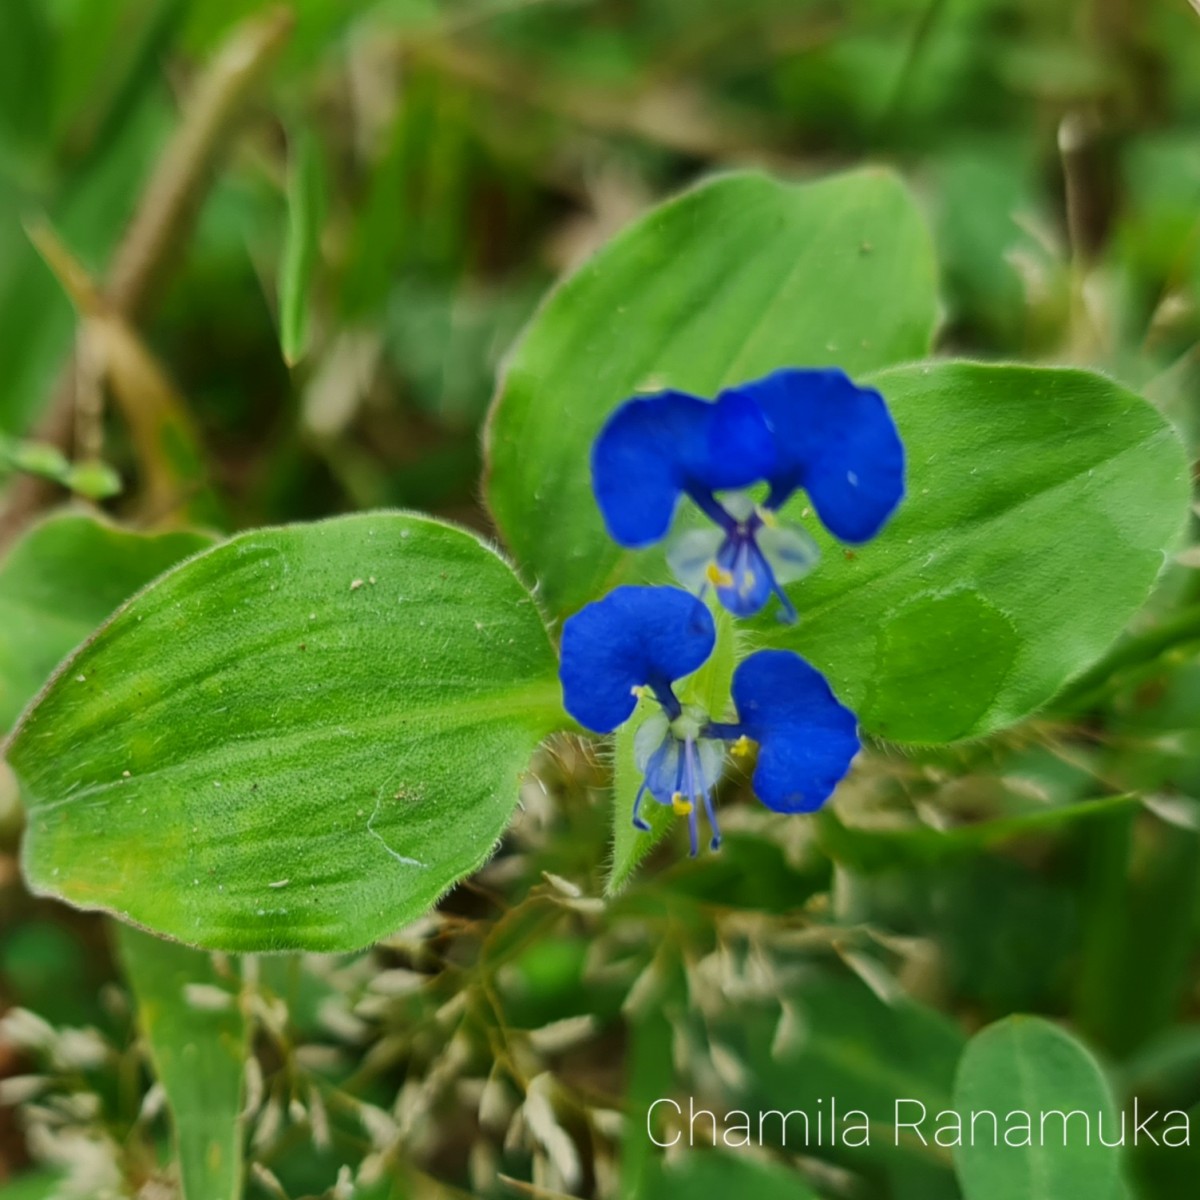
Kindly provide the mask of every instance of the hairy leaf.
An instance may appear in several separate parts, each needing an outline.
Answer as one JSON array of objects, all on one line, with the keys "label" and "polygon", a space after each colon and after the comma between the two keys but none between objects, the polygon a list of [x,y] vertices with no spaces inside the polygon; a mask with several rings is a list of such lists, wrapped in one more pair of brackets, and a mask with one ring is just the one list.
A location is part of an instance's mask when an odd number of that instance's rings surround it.
[{"label": "hairy leaf", "polygon": [[1186,519],[1189,482],[1182,446],[1170,426],[1146,401],[1105,378],[1077,370],[939,363],[893,369],[872,379],[887,397],[904,439],[908,463],[908,495],[890,524],[873,542],[846,551],[821,532],[799,496],[786,511],[809,525],[823,547],[823,561],[809,577],[788,589],[801,617],[794,627],[760,619],[757,631],[770,644],[795,649],[827,673],[841,700],[857,711],[866,730],[899,742],[934,743],[980,735],[1014,722],[1036,709],[1104,652],[1148,595]]},{"label": "hairy leaf", "polygon": [[81,512],[65,512],[52,516],[31,528],[0,565],[0,729],[7,729],[60,661],[136,591],[183,558],[212,544],[212,536],[189,530],[148,536],[125,530]]},{"label": "hairy leaf", "polygon": [[99,908],[197,946],[235,950],[343,950],[362,946],[424,912],[448,887],[486,860],[516,805],[520,776],[539,738],[562,722],[553,653],[534,601],[501,558],[472,534],[436,521],[392,511],[242,534],[184,564],[137,597],[68,662],[14,735],[8,757],[25,788],[28,819],[22,862],[31,887],[86,908]]}]

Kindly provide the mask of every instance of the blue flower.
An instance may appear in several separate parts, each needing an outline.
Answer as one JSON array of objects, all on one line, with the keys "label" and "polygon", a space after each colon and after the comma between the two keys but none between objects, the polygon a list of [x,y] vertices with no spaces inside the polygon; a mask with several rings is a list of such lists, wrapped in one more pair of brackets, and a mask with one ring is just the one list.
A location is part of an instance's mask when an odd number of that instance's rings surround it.
[{"label": "blue flower", "polygon": [[[681,583],[701,593],[711,585],[723,605],[738,616],[754,615],[775,595],[789,620],[796,614],[781,585],[806,575],[818,558],[817,547],[805,531],[780,524],[775,513],[802,488],[824,526],[838,539],[858,544],[875,536],[904,495],[904,451],[887,406],[879,392],[856,385],[838,369],[782,369],[753,382],[725,389],[711,402],[675,390],[629,400],[614,412],[593,444],[591,463],[594,492],[608,530],[617,542],[631,548],[645,547],[666,537],[681,497],[688,496],[717,527],[686,533],[668,557]],[[764,482],[768,493],[759,506],[743,495],[718,499],[717,492],[736,492]]]},{"label": "blue flower", "polygon": [[704,803],[718,843],[710,795],[720,773],[721,753],[714,764],[711,748],[701,753],[698,747],[699,727],[708,715],[681,704],[672,685],[701,667],[711,654],[716,640],[713,618],[706,606],[693,596],[677,588],[623,586],[568,618],[563,627],[560,672],[565,709],[582,725],[598,733],[611,733],[633,715],[640,697],[647,694],[658,702],[662,711],[645,723],[636,740],[635,755],[646,779],[635,799],[633,820],[638,829],[650,829],[639,814],[645,792],[689,817],[693,854],[697,847],[696,803]]},{"label": "blue flower", "polygon": [[692,855],[698,851],[698,810],[703,805],[716,847],[721,843],[712,797],[724,765],[726,741],[741,753],[757,743],[760,752],[751,785],[761,801],[778,812],[809,812],[820,806],[845,774],[859,747],[855,715],[837,701],[823,676],[792,651],[760,651],[743,660],[734,673],[732,693],[738,719],[729,723],[715,723],[701,706],[680,702],[674,684],[703,665],[716,645],[711,614],[701,601],[678,588],[625,586],[568,618],[564,625],[560,674],[566,711],[594,732],[611,733],[633,715],[640,696],[651,698],[661,707],[641,724],[634,738],[635,760],[645,779],[634,801],[633,824],[644,831],[650,829],[639,813],[646,794],[688,818]]}]

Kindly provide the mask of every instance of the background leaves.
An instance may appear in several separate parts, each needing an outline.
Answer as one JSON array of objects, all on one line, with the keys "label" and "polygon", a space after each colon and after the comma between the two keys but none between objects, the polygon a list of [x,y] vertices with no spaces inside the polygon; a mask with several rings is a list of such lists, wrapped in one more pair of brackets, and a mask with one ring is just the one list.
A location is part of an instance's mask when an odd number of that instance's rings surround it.
[{"label": "background leaves", "polygon": [[287,196],[287,233],[278,281],[280,340],[284,359],[290,367],[299,361],[307,351],[310,331],[311,303],[309,292],[318,258],[321,227],[325,206],[325,181],[319,146],[307,131],[301,130],[294,134],[290,148]]}]

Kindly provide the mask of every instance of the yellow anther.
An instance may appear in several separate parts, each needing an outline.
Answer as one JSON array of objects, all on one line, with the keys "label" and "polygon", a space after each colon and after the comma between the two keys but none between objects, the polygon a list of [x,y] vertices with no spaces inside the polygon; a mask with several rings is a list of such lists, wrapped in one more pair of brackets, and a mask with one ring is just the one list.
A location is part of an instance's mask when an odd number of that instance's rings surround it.
[{"label": "yellow anther", "polygon": [[693,804],[681,792],[675,792],[672,797],[672,807],[676,815],[683,816],[690,814],[693,810]]},{"label": "yellow anther", "polygon": [[706,577],[709,582],[716,586],[723,587],[731,587],[734,581],[732,573],[720,567],[715,563],[710,563],[706,569]]},{"label": "yellow anther", "polygon": [[642,698],[649,693],[649,688],[643,685],[634,685],[631,689],[631,694],[640,700]]},{"label": "yellow anther", "polygon": [[769,509],[761,508],[757,510],[758,516],[763,525],[769,528],[775,528],[778,524],[778,519],[774,511]]},{"label": "yellow anther", "polygon": [[740,757],[748,757],[753,751],[754,743],[750,738],[745,735],[741,735],[731,746],[731,753]]}]

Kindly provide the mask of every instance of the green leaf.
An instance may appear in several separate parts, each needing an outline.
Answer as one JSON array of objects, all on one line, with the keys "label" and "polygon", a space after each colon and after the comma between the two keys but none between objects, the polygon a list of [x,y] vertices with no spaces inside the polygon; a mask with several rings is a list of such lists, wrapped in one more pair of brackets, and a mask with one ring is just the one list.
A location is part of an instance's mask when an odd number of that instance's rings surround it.
[{"label": "green leaf", "polygon": [[295,365],[307,352],[310,321],[310,292],[313,273],[319,258],[319,242],[325,207],[325,185],[319,144],[311,134],[302,130],[292,139],[287,192],[288,225],[278,284],[280,312],[280,339],[284,360],[290,366]]},{"label": "green leaf", "polygon": [[379,511],[312,524],[248,532],[194,558],[138,596],[68,662],[14,735],[8,757],[26,790],[28,820],[22,863],[31,887],[86,908],[100,908],[193,945],[226,950],[347,950],[361,947],[414,918],[488,857],[516,805],[520,776],[540,738],[563,723],[555,659],[535,603],[503,560],[472,534],[431,519]]},{"label": "green leaf", "polygon": [[[967,1200],[1111,1200],[1120,1185],[1120,1160],[1117,1148],[1101,1145],[1098,1136],[1099,1121],[1103,1115],[1106,1140],[1115,1141],[1119,1129],[1112,1095],[1097,1063],[1086,1049],[1066,1032],[1039,1017],[1014,1016],[993,1024],[975,1036],[965,1049],[956,1074],[953,1110],[963,1116],[963,1144],[954,1148],[957,1174]],[[999,1146],[989,1121],[985,1119],[970,1139],[970,1112],[995,1112],[999,1118]],[[1012,1131],[1012,1114],[1032,1115],[1032,1144],[1023,1147],[1024,1134]],[[1090,1125],[1090,1146],[1085,1139],[1083,1117],[1073,1116],[1064,1139],[1062,1118],[1042,1114],[1077,1112],[1085,1114]]]},{"label": "green leaf", "polygon": [[647,1174],[653,1170],[653,1155],[657,1152],[642,1131],[652,1119],[650,1115],[657,1100],[670,1094],[677,1077],[672,1055],[672,1023],[657,1003],[629,1022],[627,1029],[628,1043],[626,1072],[627,1090],[624,1099],[630,1131],[623,1142],[620,1159],[621,1195],[637,1196],[644,1194]]},{"label": "green leaf", "polygon": [[894,176],[872,169],[794,187],[751,172],[717,178],[648,213],[552,293],[513,354],[489,421],[487,499],[517,562],[539,583],[541,597],[555,617],[574,611],[629,573],[633,559],[608,539],[592,495],[588,463],[591,443],[610,412],[638,390],[674,387],[705,395],[783,366],[836,363],[857,374],[924,355],[930,347],[936,307],[933,258],[928,235],[907,191]]},{"label": "green leaf", "polygon": [[[872,1122],[888,1128],[896,1118],[895,1098],[912,1096],[932,1108],[949,1103],[953,1071],[964,1041],[958,1028],[947,1017],[899,994],[888,1003],[857,978],[814,969],[803,974],[785,995],[796,1011],[789,1035],[782,1037],[776,1023],[753,1022],[736,1010],[727,1015],[730,1022],[744,1024],[748,1041],[745,1054],[755,1073],[748,1084],[754,1104],[768,1109],[793,1100],[799,1108],[820,1097],[839,1096],[844,1105],[865,1111]],[[895,1140],[889,1137],[881,1141],[881,1148]]]},{"label": "green leaf", "polygon": [[[881,536],[848,552],[808,521],[825,555],[811,576],[788,589],[801,617],[797,626],[781,626],[768,615],[756,623],[764,642],[797,650],[822,670],[868,731],[898,742],[937,743],[981,735],[1027,716],[1105,651],[1148,595],[1186,519],[1189,484],[1186,459],[1176,433],[1150,404],[1106,378],[1075,370],[939,363],[893,369],[872,378],[888,400],[905,442],[908,464],[907,498]],[[794,519],[804,516],[803,497],[784,511]]]},{"label": "green leaf", "polygon": [[632,822],[633,805],[644,779],[635,762],[634,744],[637,733],[644,721],[658,710],[652,699],[643,698],[639,701],[633,717],[617,730],[613,738],[613,773],[610,794],[612,809],[613,859],[609,872],[606,893],[611,896],[619,893],[629,881],[638,865],[667,834],[675,818],[671,809],[647,796],[640,811],[651,828],[648,832],[637,829]]},{"label": "green leaf", "polygon": [[0,729],[8,729],[60,660],[98,627],[125,600],[165,570],[212,543],[212,536],[192,531],[147,535],[131,532],[82,513],[67,512],[49,517],[29,530],[0,565]]},{"label": "green leaf", "polygon": [[[643,779],[634,759],[634,738],[644,719],[659,709],[652,701],[642,699],[634,716],[616,732],[612,792],[613,838],[613,858],[606,887],[606,895],[615,896],[627,885],[638,865],[663,838],[676,819],[671,808],[646,797],[641,812],[651,828],[649,832],[639,830],[632,824],[632,808]],[[713,655],[694,675],[680,685],[680,696],[684,703],[697,704],[716,719],[722,719],[727,708],[732,675],[737,659],[737,630],[732,616],[725,610],[710,604],[718,634]]]},{"label": "green leaf", "polygon": [[139,1024],[147,1043],[155,1074],[165,1090],[171,1112],[183,1200],[238,1200],[242,1192],[242,1132],[240,1118],[244,1062],[248,1052],[248,1030],[239,1006],[237,990],[216,971],[210,955],[160,939],[128,926],[114,925],[119,954],[136,1001]]}]

